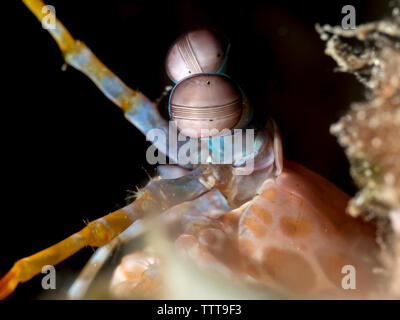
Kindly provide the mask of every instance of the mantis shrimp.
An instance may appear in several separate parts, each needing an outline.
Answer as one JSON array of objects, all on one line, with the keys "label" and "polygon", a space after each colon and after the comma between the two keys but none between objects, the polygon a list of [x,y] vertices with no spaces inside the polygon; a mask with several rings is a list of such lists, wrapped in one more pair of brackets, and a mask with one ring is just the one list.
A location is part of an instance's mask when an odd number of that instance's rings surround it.
[{"label": "mantis shrimp", "polygon": [[[216,273],[268,288],[289,296],[312,297],[364,297],[376,294],[383,279],[373,271],[380,265],[378,258],[379,247],[375,239],[376,231],[374,224],[347,216],[344,210],[350,197],[327,180],[297,163],[284,159],[279,131],[274,121],[268,118],[264,127],[256,128],[252,145],[242,153],[235,155],[232,163],[182,163],[181,159],[167,147],[169,140],[150,138],[155,148],[172,159],[175,165],[160,166],[159,174],[137,193],[136,199],[130,204],[90,223],[77,233],[46,249],[16,262],[9,272],[0,279],[0,298],[6,298],[19,284],[29,280],[41,272],[43,266],[58,264],[86,246],[100,247],[88,263],[68,293],[70,298],[82,298],[91,281],[112,250],[120,243],[129,241],[148,228],[151,221],[156,220],[171,227],[175,248],[197,264]],[[224,117],[228,109],[231,122],[215,121],[216,125],[229,123],[229,129],[248,128],[251,116],[248,102],[240,88],[235,87],[229,77],[222,74],[220,66],[215,70],[205,71],[193,50],[193,39],[187,36],[177,45],[189,73],[186,78],[177,77],[173,65],[168,73],[174,75],[176,84],[170,98],[170,114],[179,129],[189,135],[189,144],[198,139],[211,139],[197,133],[191,135],[187,129],[197,121],[211,118],[200,110],[205,105],[204,96],[213,102],[224,92],[227,99],[216,102],[212,117]],[[154,128],[168,135],[169,123],[161,117],[156,105],[143,94],[128,87],[97,58],[84,43],[75,40],[61,22],[56,19],[55,29],[48,29],[62,52],[66,63],[85,74],[107,97],[123,111],[127,120],[148,137]],[[157,267],[162,262],[152,251],[135,251],[124,257],[114,273],[109,289],[118,297],[151,296],[162,283]],[[357,275],[357,284],[355,290],[344,290],[342,269],[347,266],[353,267]],[[44,19],[43,2],[39,0],[22,0],[39,20]],[[247,164],[254,161],[254,171],[243,173]],[[218,148],[210,146],[212,156],[218,157]],[[194,115],[188,122],[178,120],[183,116]],[[185,145],[178,141],[176,148],[180,150]],[[219,54],[217,58],[225,58],[227,51]],[[203,47],[208,45],[199,40]]]}]

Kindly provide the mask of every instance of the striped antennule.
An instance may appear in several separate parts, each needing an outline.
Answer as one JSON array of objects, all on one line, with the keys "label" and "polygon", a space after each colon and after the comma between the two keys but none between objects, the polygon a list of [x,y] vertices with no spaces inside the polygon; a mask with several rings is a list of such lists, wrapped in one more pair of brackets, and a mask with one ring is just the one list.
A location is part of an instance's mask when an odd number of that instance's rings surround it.
[{"label": "striped antennule", "polygon": [[198,74],[187,78],[177,84],[171,94],[170,101],[170,113],[172,119],[181,133],[194,138],[219,135],[223,129],[233,129],[239,121],[242,114],[242,97],[240,91],[227,76],[216,74]]}]

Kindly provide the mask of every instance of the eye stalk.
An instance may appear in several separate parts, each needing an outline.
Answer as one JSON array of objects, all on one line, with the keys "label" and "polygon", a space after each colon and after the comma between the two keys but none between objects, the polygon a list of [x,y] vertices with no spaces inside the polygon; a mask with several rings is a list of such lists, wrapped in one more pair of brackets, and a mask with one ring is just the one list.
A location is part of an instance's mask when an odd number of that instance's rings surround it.
[{"label": "eye stalk", "polygon": [[206,74],[202,73],[191,76],[184,79],[177,84],[171,92],[169,104],[169,110],[171,118],[175,123],[179,131],[183,134],[192,138],[207,137],[221,134],[224,129],[230,130],[236,127],[240,121],[242,117],[244,107],[242,95],[240,90],[227,75],[219,74]]},{"label": "eye stalk", "polygon": [[225,66],[230,45],[227,39],[218,33],[207,29],[202,29],[189,32],[178,38],[169,50],[166,61],[166,72],[172,81],[177,82],[188,76],[200,73],[218,73],[223,72]]}]

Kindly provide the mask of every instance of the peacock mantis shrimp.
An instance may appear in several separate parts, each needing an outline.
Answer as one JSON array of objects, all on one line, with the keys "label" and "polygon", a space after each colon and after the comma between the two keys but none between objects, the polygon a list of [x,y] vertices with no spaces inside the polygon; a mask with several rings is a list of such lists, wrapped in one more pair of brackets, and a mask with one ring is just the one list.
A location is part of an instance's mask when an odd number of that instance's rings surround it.
[{"label": "peacock mantis shrimp", "polygon": [[[177,165],[161,166],[158,175],[138,192],[136,199],[130,204],[90,223],[77,233],[46,249],[16,262],[9,272],[0,281],[0,298],[4,299],[21,283],[26,282],[41,272],[44,265],[56,265],[86,246],[99,247],[67,294],[71,298],[82,298],[92,279],[112,251],[119,243],[129,241],[148,229],[151,221],[158,220],[174,229],[173,237],[176,249],[201,266],[221,275],[264,286],[289,296],[314,297],[366,297],[376,294],[383,279],[373,271],[380,266],[378,258],[379,247],[375,239],[376,231],[373,224],[346,215],[345,210],[349,197],[330,182],[298,164],[283,158],[279,131],[273,120],[267,120],[265,126],[255,131],[253,145],[230,164],[206,164],[180,163],[180,158],[166,147],[169,142],[153,138],[151,142],[160,152],[169,156]],[[167,133],[170,125],[160,114],[156,105],[143,94],[128,87],[97,58],[83,42],[76,41],[57,18],[55,28],[48,30],[60,48],[67,64],[82,72],[93,81],[106,97],[120,107],[128,120],[147,136],[154,128]],[[157,272],[157,265],[161,263],[157,256],[149,250],[127,254],[115,272],[109,289],[118,297],[151,296],[160,287],[160,276]],[[343,269],[346,265],[353,267],[357,275],[357,284],[355,290],[345,290],[342,285]],[[40,21],[46,16],[42,11],[44,4],[41,0],[22,0]],[[196,70],[188,79],[207,78],[200,83],[208,85],[224,76],[217,74],[205,74],[203,69]],[[241,100],[242,127],[248,125],[247,101]],[[254,160],[254,171],[241,175],[241,169]],[[184,145],[177,143],[178,150]]]}]

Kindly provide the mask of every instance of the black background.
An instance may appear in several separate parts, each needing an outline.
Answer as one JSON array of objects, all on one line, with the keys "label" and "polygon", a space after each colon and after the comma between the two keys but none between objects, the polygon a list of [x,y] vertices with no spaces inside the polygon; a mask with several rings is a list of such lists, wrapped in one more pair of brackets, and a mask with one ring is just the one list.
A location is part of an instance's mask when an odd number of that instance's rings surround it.
[{"label": "black background", "polygon": [[[333,72],[335,62],[324,54],[324,45],[314,28],[315,23],[339,25],[342,19],[341,8],[346,4],[354,4],[357,14],[357,24],[377,19],[387,12],[386,1],[254,1],[101,1],[58,1],[47,2],[55,7],[57,16],[77,39],[84,41],[98,57],[130,86],[141,91],[155,100],[169,82],[164,71],[164,60],[170,44],[182,33],[195,28],[208,27],[216,28],[227,35],[232,45],[229,73],[246,92],[259,117],[273,116],[280,127],[283,138],[285,156],[304,165],[326,177],[351,194],[355,189],[348,174],[348,165],[343,151],[329,132],[329,125],[343,115],[350,103],[363,98],[363,88],[352,76]],[[148,145],[144,138],[123,116],[121,111],[103,96],[99,90],[84,76],[71,68],[61,72],[63,61],[57,45],[21,1],[13,1],[13,7],[3,13],[8,23],[2,34],[1,51],[3,55],[1,112],[2,138],[0,249],[0,275],[4,274],[15,260],[40,250],[64,238],[83,227],[88,220],[92,220],[118,208],[126,203],[127,190],[144,185],[155,169],[146,163],[145,152]],[[63,298],[63,291],[90,256],[92,249],[87,248],[56,268],[62,276],[57,277],[58,291],[46,294],[50,298]],[[42,291],[39,276],[29,283],[23,284],[11,298],[36,298]]]}]

